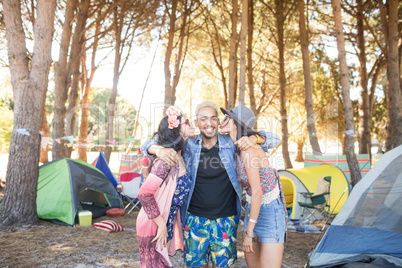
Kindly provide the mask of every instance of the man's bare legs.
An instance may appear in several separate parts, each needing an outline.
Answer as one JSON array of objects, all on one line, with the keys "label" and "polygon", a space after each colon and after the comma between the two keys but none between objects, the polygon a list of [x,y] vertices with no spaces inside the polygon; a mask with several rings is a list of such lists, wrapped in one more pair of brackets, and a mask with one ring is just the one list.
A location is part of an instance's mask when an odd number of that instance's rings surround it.
[{"label": "man's bare legs", "polygon": [[[206,264],[204,265],[197,268],[208,268],[208,264]],[[212,264],[212,268],[219,268],[217,266],[213,265]]]}]

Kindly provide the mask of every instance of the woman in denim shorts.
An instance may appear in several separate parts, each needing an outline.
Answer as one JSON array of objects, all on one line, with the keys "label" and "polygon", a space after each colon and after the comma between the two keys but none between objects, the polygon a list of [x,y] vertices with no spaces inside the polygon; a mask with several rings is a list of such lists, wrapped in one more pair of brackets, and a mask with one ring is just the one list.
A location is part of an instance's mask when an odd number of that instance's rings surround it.
[{"label": "woman in denim shorts", "polygon": [[[285,201],[282,188],[278,174],[276,170],[270,167],[268,158],[260,146],[254,146],[244,151],[236,150],[236,168],[239,180],[246,192],[247,205],[243,231],[243,248],[248,267],[281,267],[285,239],[287,215]],[[225,118],[221,124],[221,133],[228,133],[235,143],[243,136],[258,135],[252,128],[256,121],[254,114],[250,109],[242,105],[240,105],[229,111],[223,108],[220,110],[225,114]]]}]

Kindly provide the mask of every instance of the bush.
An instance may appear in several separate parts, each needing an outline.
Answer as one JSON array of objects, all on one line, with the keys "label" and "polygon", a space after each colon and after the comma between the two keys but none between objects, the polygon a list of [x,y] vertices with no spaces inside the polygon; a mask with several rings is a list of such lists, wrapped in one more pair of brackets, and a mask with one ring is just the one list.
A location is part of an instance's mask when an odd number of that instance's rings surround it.
[{"label": "bush", "polygon": [[13,112],[4,107],[0,107],[0,114],[2,115],[0,118],[0,151],[8,151],[9,146],[10,146],[12,130],[13,128]]}]

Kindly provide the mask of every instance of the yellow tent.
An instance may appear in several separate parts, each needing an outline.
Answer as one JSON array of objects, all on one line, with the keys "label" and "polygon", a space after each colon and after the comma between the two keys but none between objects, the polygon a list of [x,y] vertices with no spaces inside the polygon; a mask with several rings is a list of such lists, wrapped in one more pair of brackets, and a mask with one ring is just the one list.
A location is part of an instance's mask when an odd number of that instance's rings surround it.
[{"label": "yellow tent", "polygon": [[316,189],[319,177],[331,176],[330,193],[330,197],[329,204],[332,215],[335,215],[339,212],[349,195],[350,190],[350,186],[343,172],[338,167],[327,164],[316,166],[297,169],[280,170],[278,171],[281,181],[288,209],[291,210],[290,219],[300,219],[301,208],[297,202],[305,202],[304,198],[298,193],[305,192],[310,192],[314,193]]}]

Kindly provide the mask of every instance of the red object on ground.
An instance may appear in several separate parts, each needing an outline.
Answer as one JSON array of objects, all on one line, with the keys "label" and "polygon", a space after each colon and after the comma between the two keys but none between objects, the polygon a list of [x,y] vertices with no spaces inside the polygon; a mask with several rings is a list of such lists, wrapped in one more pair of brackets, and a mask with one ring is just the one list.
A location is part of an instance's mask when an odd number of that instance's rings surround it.
[{"label": "red object on ground", "polygon": [[116,208],[111,208],[106,211],[106,215],[110,217],[118,217],[123,216],[125,215],[125,211],[124,209]]}]

